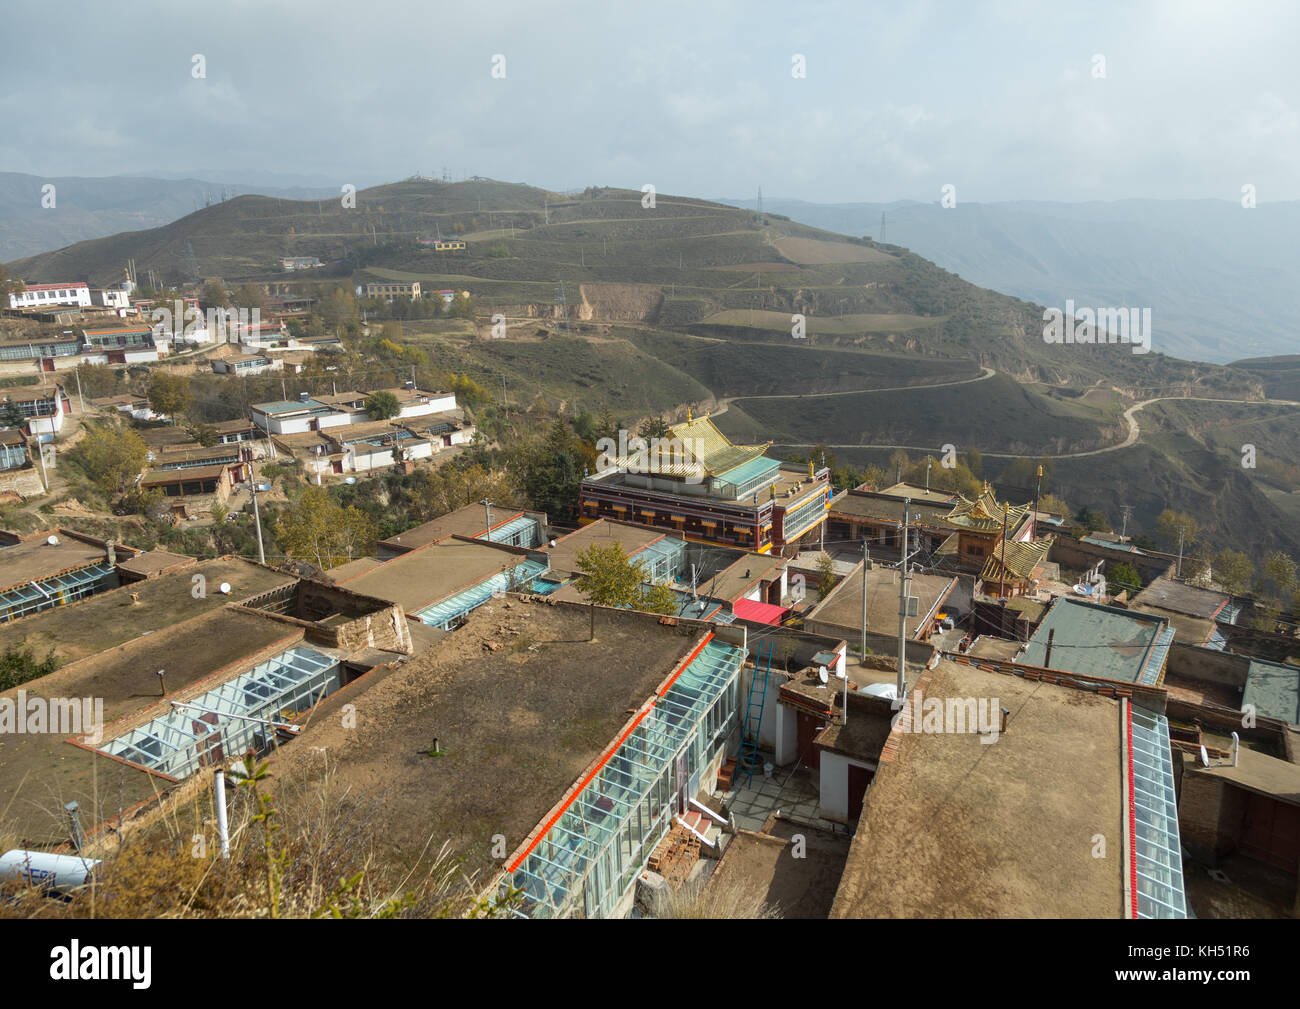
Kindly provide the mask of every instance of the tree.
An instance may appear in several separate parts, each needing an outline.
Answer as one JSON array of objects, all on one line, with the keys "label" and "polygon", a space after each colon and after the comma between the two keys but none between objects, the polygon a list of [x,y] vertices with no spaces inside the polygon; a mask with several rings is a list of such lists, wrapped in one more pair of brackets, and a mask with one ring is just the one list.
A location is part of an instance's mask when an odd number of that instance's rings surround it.
[{"label": "tree", "polygon": [[121,391],[121,379],[118,373],[106,365],[95,365],[82,363],[75,369],[80,390],[85,397],[92,398],[111,396]]},{"label": "tree", "polygon": [[399,401],[393,393],[381,390],[372,394],[365,402],[365,411],[372,420],[387,420],[397,416],[400,412],[401,408]]},{"label": "tree", "polygon": [[22,279],[12,278],[6,267],[0,262],[0,298],[4,299],[4,303],[1,307],[8,307],[7,296],[11,293],[19,293],[26,289]]},{"label": "tree", "polygon": [[351,560],[376,540],[377,536],[373,523],[355,506],[343,507],[322,487],[308,487],[294,504],[284,511],[275,524],[276,540],[286,555],[294,559],[310,561],[323,571]]},{"label": "tree", "polygon": [[665,439],[671,436],[670,425],[660,416],[653,416],[642,421],[637,430],[638,436],[648,441],[653,438]]},{"label": "tree", "polygon": [[140,435],[128,428],[118,430],[107,427],[88,427],[85,436],[74,451],[75,456],[90,479],[108,495],[116,495],[130,487],[143,468],[147,459],[148,449]]},{"label": "tree", "polygon": [[602,410],[595,429],[596,440],[607,439],[617,441],[620,425],[607,404]]},{"label": "tree", "polygon": [[151,409],[156,413],[174,419],[186,413],[193,404],[194,399],[189,378],[156,369],[151,375],[147,391],[147,396]]},{"label": "tree", "polygon": [[595,606],[627,607],[645,611],[669,614],[676,613],[676,601],[669,587],[646,585],[648,575],[642,562],[632,561],[626,556],[621,543],[616,542],[606,546],[595,544],[578,555],[578,565],[581,572],[576,585],[586,597],[590,607],[590,641],[595,639]]},{"label": "tree", "polygon": [[52,649],[44,659],[37,659],[32,648],[9,644],[0,655],[0,690],[7,690],[56,671],[59,665]]},{"label": "tree", "polygon": [[872,464],[868,464],[860,473],[861,478],[860,483],[866,485],[869,489],[878,490],[883,488],[886,475],[884,470],[879,466]]},{"label": "tree", "polygon": [[552,425],[545,440],[530,441],[519,446],[513,454],[513,468],[518,472],[520,485],[527,502],[538,509],[546,512],[554,519],[562,521],[573,516],[577,509],[578,485],[581,479],[584,462],[581,443],[562,419],[557,419]]},{"label": "tree", "polygon": [[594,444],[596,440],[596,422],[594,417],[587,409],[583,408],[578,413],[573,423],[575,434],[584,441]]},{"label": "tree", "polygon": [[1111,527],[1105,514],[1084,505],[1074,516],[1076,522],[1090,532],[1111,532]]},{"label": "tree", "polygon": [[1052,494],[1043,494],[1039,501],[1038,510],[1042,513],[1058,515],[1064,518],[1070,516],[1071,512],[1070,508],[1064,500]]},{"label": "tree", "polygon": [[825,599],[837,583],[838,579],[834,572],[834,566],[833,561],[829,554],[824,552],[819,555],[817,563],[819,576],[819,601]]},{"label": "tree", "polygon": [[468,293],[461,291],[454,296],[447,313],[451,317],[473,320],[475,311],[472,298]]},{"label": "tree", "polygon": [[1273,594],[1279,597],[1286,595],[1297,582],[1297,564],[1291,557],[1279,551],[1274,551],[1266,561],[1262,572],[1266,585],[1272,590]]},{"label": "tree", "polygon": [[1157,517],[1155,527],[1157,538],[1164,543],[1169,552],[1176,552],[1181,544],[1184,551],[1189,551],[1191,546],[1199,541],[1200,531],[1199,524],[1190,515],[1165,508]]},{"label": "tree", "polygon": [[233,296],[236,306],[240,308],[261,310],[265,305],[265,296],[259,287],[249,284],[243,284],[235,291]]},{"label": "tree", "polygon": [[1246,591],[1254,574],[1254,568],[1249,558],[1244,552],[1226,549],[1214,556],[1213,567],[1216,579],[1229,594],[1237,595]]},{"label": "tree", "polygon": [[1132,596],[1133,590],[1141,588],[1141,578],[1134,566],[1121,562],[1107,567],[1107,592],[1114,597],[1127,590]]},{"label": "tree", "polygon": [[200,303],[204,309],[223,308],[229,303],[229,295],[221,281],[214,279],[206,285],[200,298]]}]

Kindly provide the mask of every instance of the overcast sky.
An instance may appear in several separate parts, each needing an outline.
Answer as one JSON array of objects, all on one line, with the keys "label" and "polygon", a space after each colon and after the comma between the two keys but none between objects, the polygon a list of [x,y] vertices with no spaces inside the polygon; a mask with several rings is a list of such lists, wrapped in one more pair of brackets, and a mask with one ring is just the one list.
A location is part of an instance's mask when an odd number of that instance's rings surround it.
[{"label": "overcast sky", "polygon": [[[414,174],[480,175],[560,189],[610,185],[705,197],[788,197],[820,202],[937,200],[945,183],[964,201],[1121,199],[1130,197],[1239,199],[1243,184],[1255,184],[1260,202],[1300,199],[1300,4],[1251,2],[993,3],[685,2],[481,0],[452,4],[249,0],[203,3],[6,0],[0,72],[0,169],[52,176],[187,173],[214,180],[368,185]],[[193,55],[204,56],[206,79],[192,77]],[[806,60],[806,78],[791,76],[795,53]],[[504,56],[504,79],[491,75],[497,54]]]}]

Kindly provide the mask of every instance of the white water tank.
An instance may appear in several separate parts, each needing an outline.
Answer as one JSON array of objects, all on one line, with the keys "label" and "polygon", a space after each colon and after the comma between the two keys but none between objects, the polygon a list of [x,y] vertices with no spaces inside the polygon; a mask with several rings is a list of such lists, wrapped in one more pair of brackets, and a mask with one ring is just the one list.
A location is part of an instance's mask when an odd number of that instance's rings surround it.
[{"label": "white water tank", "polygon": [[25,880],[38,887],[44,887],[56,892],[65,894],[88,883],[99,861],[72,855],[55,854],[46,852],[13,849],[0,856],[0,881]]}]

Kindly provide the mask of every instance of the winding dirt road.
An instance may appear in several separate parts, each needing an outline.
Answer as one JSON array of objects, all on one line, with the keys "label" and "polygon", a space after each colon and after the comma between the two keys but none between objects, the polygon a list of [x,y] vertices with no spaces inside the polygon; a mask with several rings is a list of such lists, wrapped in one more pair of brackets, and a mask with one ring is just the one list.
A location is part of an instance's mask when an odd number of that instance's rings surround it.
[{"label": "winding dirt road", "polygon": [[[1209,398],[1183,395],[1151,398],[1139,402],[1126,409],[1123,415],[1128,431],[1124,440],[1115,444],[1095,449],[1069,453],[1030,453],[1036,458],[1065,459],[1093,456],[1118,451],[1131,446],[1140,438],[1140,428],[1135,415],[1149,404],[1166,401],[1190,400],[1201,402],[1263,406],[1280,406],[1300,408],[1300,402],[1275,399],[1254,400]],[[885,392],[928,389],[967,384],[991,378],[996,373],[994,369],[983,366],[981,375],[975,378],[922,386],[912,386],[827,393],[813,397],[806,394],[783,394],[728,397],[720,401],[721,407],[712,416],[723,414],[732,402],[754,399],[783,399],[815,398]],[[936,446],[925,446],[890,444],[826,444],[830,449],[877,449],[934,452]],[[1024,457],[1026,453],[982,452],[983,457],[1014,459]],[[798,443],[779,441],[779,444],[794,447],[812,447],[812,443]]]}]

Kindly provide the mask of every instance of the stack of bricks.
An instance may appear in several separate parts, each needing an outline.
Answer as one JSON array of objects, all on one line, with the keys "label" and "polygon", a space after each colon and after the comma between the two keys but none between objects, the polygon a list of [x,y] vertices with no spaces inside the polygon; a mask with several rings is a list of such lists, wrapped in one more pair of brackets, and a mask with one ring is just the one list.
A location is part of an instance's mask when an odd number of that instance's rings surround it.
[{"label": "stack of bricks", "polygon": [[662,875],[669,885],[675,887],[684,882],[699,858],[700,846],[699,839],[676,823],[652,854],[647,864],[648,868]]}]

